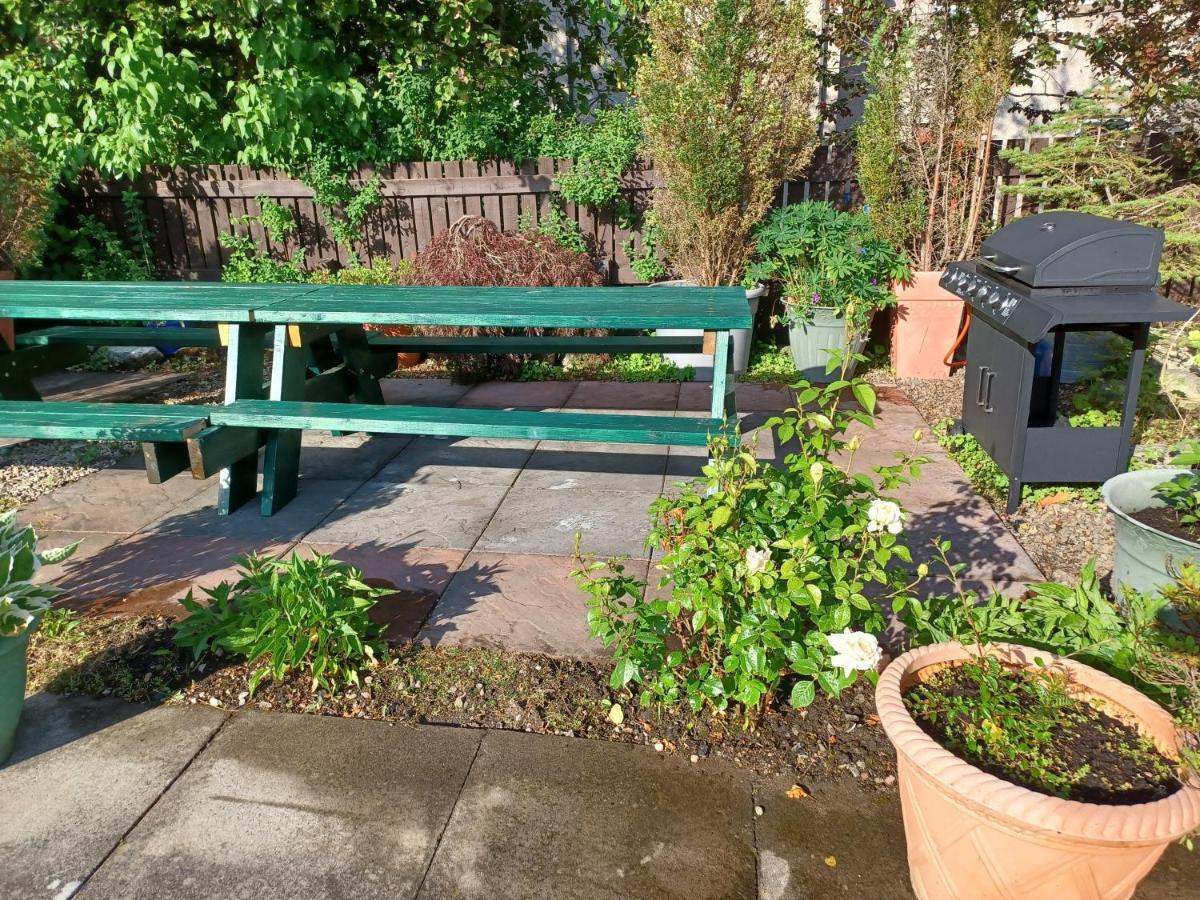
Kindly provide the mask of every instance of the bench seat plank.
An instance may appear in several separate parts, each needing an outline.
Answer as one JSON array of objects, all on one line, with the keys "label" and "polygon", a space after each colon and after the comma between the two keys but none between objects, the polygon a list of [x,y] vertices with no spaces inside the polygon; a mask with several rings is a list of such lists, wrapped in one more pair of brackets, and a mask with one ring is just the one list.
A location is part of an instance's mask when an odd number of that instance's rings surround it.
[{"label": "bench seat plank", "polygon": [[58,326],[18,334],[16,340],[17,348],[57,345],[112,346],[151,346],[164,345],[186,347],[215,347],[220,345],[218,330],[214,327],[148,328],[140,327],[82,326]]},{"label": "bench seat plank", "polygon": [[623,443],[671,444],[702,446],[723,427],[721,420],[689,417],[645,416],[448,407],[389,406],[281,401],[241,400],[212,410],[210,418],[213,425],[253,428],[303,429],[329,431],[560,440],[586,440]]},{"label": "bench seat plank", "polygon": [[181,442],[206,427],[210,407],[185,405],[68,403],[33,401],[0,401],[0,437],[37,439],[120,440],[151,442]]},{"label": "bench seat plank", "polygon": [[388,336],[371,331],[369,338],[371,346],[398,352],[455,353],[651,353],[677,352],[686,353],[703,352],[703,336],[615,336],[593,337],[532,336],[422,336],[416,335]]}]

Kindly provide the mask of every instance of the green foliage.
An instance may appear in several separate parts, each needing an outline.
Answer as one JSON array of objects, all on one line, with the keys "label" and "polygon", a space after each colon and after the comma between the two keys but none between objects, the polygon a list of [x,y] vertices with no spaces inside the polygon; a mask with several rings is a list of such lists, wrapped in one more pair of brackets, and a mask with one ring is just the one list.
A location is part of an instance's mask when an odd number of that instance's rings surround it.
[{"label": "green foliage", "polygon": [[747,371],[737,379],[742,382],[794,383],[800,376],[796,370],[790,348],[786,346],[778,346],[762,341],[755,341],[752,346]]},{"label": "green foliage", "polygon": [[51,209],[52,171],[24,145],[12,139],[0,139],[0,271],[9,271],[34,262],[40,254],[44,232]]},{"label": "green foliage", "polygon": [[140,200],[131,190],[121,193],[125,222],[124,239],[93,216],[82,217],[79,227],[71,237],[74,257],[83,280],[140,281],[152,280],[155,276],[155,254],[147,216]]},{"label": "green foliage", "polygon": [[22,635],[49,607],[51,602],[64,592],[50,584],[36,584],[33,580],[35,574],[42,565],[59,563],[71,557],[79,543],[58,549],[42,550],[38,548],[38,539],[33,526],[18,527],[16,520],[16,510],[0,513],[0,638]]},{"label": "green foliage", "polygon": [[373,175],[368,181],[360,185],[353,185],[348,175],[335,171],[333,162],[326,153],[318,153],[304,172],[304,182],[314,190],[314,199],[335,241],[351,250],[364,241],[363,228],[370,214],[382,204],[381,181],[377,175]]},{"label": "green foliage", "polygon": [[551,202],[540,218],[531,213],[521,214],[518,218],[518,230],[522,232],[541,234],[549,237],[568,250],[586,255],[589,251],[587,243],[576,221],[568,217],[558,202]]},{"label": "green foliage", "polygon": [[[702,481],[687,486],[677,498],[662,498],[649,506],[653,526],[648,545],[659,549],[662,576],[658,594],[626,573],[621,561],[581,562],[575,578],[589,596],[589,628],[614,652],[613,689],[640,686],[642,703],[689,704],[692,708],[737,706],[752,717],[784,691],[794,707],[812,703],[817,687],[834,697],[863,675],[873,680],[878,651],[874,636],[885,624],[879,602],[908,596],[915,581],[905,569],[912,557],[898,536],[904,524],[899,506],[881,497],[917,474],[924,459],[902,455],[897,465],[875,468],[875,477],[855,474],[833,462],[835,453],[853,455],[861,439],[844,437],[851,423],[872,427],[876,396],[868,384],[841,380],[824,387],[798,384],[798,407],[769,422],[781,444],[796,438],[798,448],[787,456],[783,470],[757,461],[752,448],[736,449],[725,435],[712,438]],[[860,662],[846,662],[832,641],[859,641]],[[858,400],[859,409],[838,403],[848,393]]]},{"label": "green foliage", "polygon": [[366,585],[359,570],[319,553],[307,560],[294,553],[290,560],[255,554],[239,558],[239,580],[206,591],[208,603],[197,602],[190,591],[181,602],[190,615],[175,626],[175,644],[192,651],[196,660],[208,652],[241,656],[254,668],[247,687],[252,695],[263,678],[269,676],[279,683],[294,669],[311,677],[313,690],[319,687],[331,693],[348,684],[359,684],[359,672],[386,652],[381,626],[370,621],[369,612],[386,590]]},{"label": "green foliage", "polygon": [[[170,4],[93,0],[29,3],[12,0],[0,15],[0,116],[9,134],[27,141],[39,157],[71,170],[92,164],[105,173],[134,174],[147,165],[193,163],[301,167],[318,152],[329,153],[343,166],[365,161],[511,156],[522,150],[531,121],[553,109],[571,117],[626,90],[644,42],[643,1],[615,3],[604,0],[513,0],[502,4],[481,0],[403,0],[391,3],[199,0]],[[565,27],[567,51],[557,62],[543,53],[544,43],[559,22]]]},{"label": "green foliage", "polygon": [[631,269],[639,281],[650,283],[657,281],[667,275],[667,267],[663,257],[663,236],[661,224],[655,211],[651,209],[644,216],[641,230],[642,240],[642,250],[638,252],[632,235],[622,244],[622,249],[629,258]]},{"label": "green foliage", "polygon": [[662,0],[650,6],[651,52],[639,67],[636,93],[649,153],[664,184],[654,198],[666,253],[685,279],[701,285],[737,284],[750,250],[752,229],[770,208],[780,183],[798,176],[808,164],[817,139],[811,108],[816,80],[817,48],[807,23],[805,5],[764,0]]},{"label": "green foliage", "polygon": [[908,280],[911,276],[904,254],[876,234],[867,215],[840,212],[826,202],[807,201],[774,210],[755,231],[756,259],[747,269],[744,282],[748,286],[773,280],[780,282],[786,309],[783,320],[789,324],[811,322],[813,308],[824,307],[839,311],[850,335],[865,334],[875,311],[896,304],[891,282]]},{"label": "green foliage", "polygon": [[523,362],[516,380],[527,381],[578,380],[582,378],[626,382],[679,383],[693,380],[695,374],[693,366],[679,367],[660,354],[646,354],[636,353],[617,355],[604,362],[593,365],[576,365],[569,369],[544,360],[531,359]]},{"label": "green foliage", "polygon": [[1167,505],[1175,513],[1177,520],[1182,527],[1200,533],[1200,473],[1182,473],[1159,485],[1155,491],[1155,496]]},{"label": "green foliage", "polygon": [[62,639],[76,636],[81,622],[79,614],[73,610],[65,608],[49,609],[42,615],[39,631],[45,637],[51,639]]},{"label": "green foliage", "polygon": [[[222,281],[249,283],[291,283],[307,281],[307,274],[303,269],[304,249],[298,247],[287,260],[278,260],[268,252],[260,249],[256,241],[248,234],[222,232],[218,237],[221,244],[230,250],[230,255],[222,270]],[[297,226],[291,211],[275,201],[259,196],[256,200],[261,212],[230,218],[231,225],[247,227],[254,223],[262,227],[270,241],[279,242],[295,231]]]},{"label": "green foliage", "polygon": [[635,163],[642,141],[641,125],[635,107],[627,106],[596,111],[591,122],[575,121],[549,116],[535,126],[535,131],[543,131],[538,155],[573,159],[573,166],[556,177],[561,196],[569,201],[597,208],[612,207],[620,197],[621,178]]}]

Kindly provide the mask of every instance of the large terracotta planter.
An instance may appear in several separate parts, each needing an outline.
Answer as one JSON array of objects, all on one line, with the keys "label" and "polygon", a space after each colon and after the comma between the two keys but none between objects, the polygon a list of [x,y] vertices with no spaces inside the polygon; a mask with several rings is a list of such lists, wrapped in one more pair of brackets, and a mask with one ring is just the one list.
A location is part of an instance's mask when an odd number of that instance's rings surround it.
[{"label": "large terracotta planter", "polygon": [[[890,664],[879,680],[875,695],[881,723],[897,751],[899,778],[911,878],[916,894],[924,900],[1115,900],[1129,897],[1169,844],[1200,826],[1200,789],[1190,784],[1162,801],[1126,806],[1089,804],[1043,795],[1001,780],[963,761],[931,739],[912,719],[902,701],[902,692],[939,668],[967,659],[969,653],[958,643],[941,643],[905,653]],[[1080,662],[1014,645],[994,645],[990,651],[1013,664],[1033,665],[1035,657],[1066,670],[1083,690],[1106,699],[1106,712],[1136,725],[1169,756],[1178,757],[1178,736],[1170,714],[1140,692]]]},{"label": "large terracotta planter", "polygon": [[943,272],[914,272],[912,283],[905,285],[897,284],[892,287],[898,303],[893,312],[893,325],[891,339],[891,360],[894,372],[899,377],[946,378],[951,372],[944,359],[953,346],[959,332],[964,302],[938,284]]}]

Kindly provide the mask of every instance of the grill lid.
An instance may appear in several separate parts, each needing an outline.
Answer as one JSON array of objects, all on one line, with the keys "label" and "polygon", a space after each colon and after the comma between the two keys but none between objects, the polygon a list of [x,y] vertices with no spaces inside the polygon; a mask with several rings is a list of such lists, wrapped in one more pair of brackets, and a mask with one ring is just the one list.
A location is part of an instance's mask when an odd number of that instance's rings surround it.
[{"label": "grill lid", "polygon": [[980,261],[982,267],[1013,278],[1033,288],[1064,287],[1087,287],[1154,286],[1158,280],[1158,268],[1164,234],[1158,229],[1072,211],[1060,211],[1039,214],[1015,220],[982,242]]}]

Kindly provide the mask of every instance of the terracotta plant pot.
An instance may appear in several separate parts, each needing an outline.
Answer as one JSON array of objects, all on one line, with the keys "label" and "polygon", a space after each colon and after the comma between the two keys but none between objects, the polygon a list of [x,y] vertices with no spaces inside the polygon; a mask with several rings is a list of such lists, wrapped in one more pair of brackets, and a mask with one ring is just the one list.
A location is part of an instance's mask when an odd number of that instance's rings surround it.
[{"label": "terracotta plant pot", "polygon": [[[1190,784],[1161,801],[1125,806],[1093,804],[1065,800],[1028,790],[986,773],[952,754],[927,735],[908,714],[901,693],[939,668],[967,659],[970,654],[958,643],[942,643],[907,652],[886,667],[875,692],[880,721],[898,754],[899,782],[913,889],[922,900],[1014,900],[1114,900],[1129,897],[1169,844],[1200,826],[1200,789]],[[990,648],[1002,661],[1033,666],[1035,657],[1065,670],[1084,691],[1106,700],[1106,713],[1136,726],[1169,757],[1178,758],[1178,735],[1170,714],[1137,690],[1077,661],[1016,645],[998,644]]]},{"label": "terracotta plant pot", "polygon": [[891,363],[897,377],[948,378],[951,370],[943,361],[953,346],[960,328],[964,302],[937,284],[943,272],[915,272],[911,284],[892,286],[898,303],[893,312],[893,325],[891,339]]},{"label": "terracotta plant pot", "polygon": [[[408,325],[373,325],[369,324],[363,327],[369,331],[373,331],[389,337],[398,337],[412,335],[414,330]],[[424,361],[424,354],[416,352],[401,352],[396,354],[396,365],[398,369],[415,367]]]},{"label": "terracotta plant pot", "polygon": [[[15,331],[13,319],[8,318],[0,318],[0,351],[15,348]],[[14,278],[14,272],[0,269],[0,281],[11,280]]]}]

